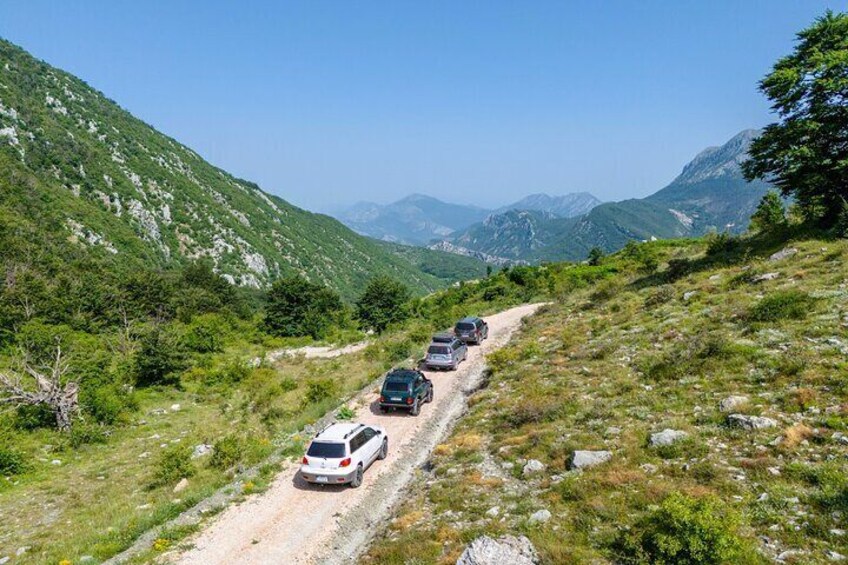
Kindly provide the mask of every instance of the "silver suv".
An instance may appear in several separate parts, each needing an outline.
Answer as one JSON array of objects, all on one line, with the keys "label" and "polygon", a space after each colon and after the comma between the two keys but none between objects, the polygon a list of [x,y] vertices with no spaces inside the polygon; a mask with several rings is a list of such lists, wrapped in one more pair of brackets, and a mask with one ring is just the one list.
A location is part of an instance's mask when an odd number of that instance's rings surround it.
[{"label": "silver suv", "polygon": [[454,330],[456,337],[466,343],[472,343],[478,345],[484,340],[488,338],[488,326],[486,322],[480,318],[476,317],[465,317],[457,322]]},{"label": "silver suv", "polygon": [[425,358],[425,364],[428,369],[443,369],[456,370],[459,364],[467,358],[468,348],[466,344],[454,336],[442,334],[433,337],[432,341],[428,348]]}]

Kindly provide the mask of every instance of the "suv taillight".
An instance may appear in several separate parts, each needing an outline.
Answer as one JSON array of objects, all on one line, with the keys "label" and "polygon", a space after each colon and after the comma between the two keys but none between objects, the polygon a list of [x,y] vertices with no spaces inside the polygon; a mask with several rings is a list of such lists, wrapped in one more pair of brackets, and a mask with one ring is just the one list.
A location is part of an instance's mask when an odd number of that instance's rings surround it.
[{"label": "suv taillight", "polygon": [[379,402],[382,403],[386,402],[385,401],[385,397],[381,395],[379,398]]},{"label": "suv taillight", "polygon": [[304,456],[302,460],[302,464],[304,465],[308,465],[309,463],[307,456]]},{"label": "suv taillight", "polygon": [[413,404],[413,399],[412,397],[408,397],[406,400],[406,404],[410,405]]},{"label": "suv taillight", "polygon": [[339,465],[341,467],[346,467],[350,465],[351,463],[351,458],[346,458],[342,460]]}]

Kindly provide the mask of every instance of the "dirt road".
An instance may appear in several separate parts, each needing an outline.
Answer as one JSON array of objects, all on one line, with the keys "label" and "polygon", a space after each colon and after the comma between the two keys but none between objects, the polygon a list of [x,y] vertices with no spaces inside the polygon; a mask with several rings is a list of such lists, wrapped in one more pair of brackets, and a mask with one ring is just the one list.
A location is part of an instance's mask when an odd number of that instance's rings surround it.
[{"label": "dirt road", "polygon": [[298,465],[292,465],[281,471],[267,491],[223,512],[197,536],[188,542],[194,546],[182,554],[171,558],[169,562],[187,565],[239,564],[259,565],[263,564],[352,563],[369,542],[379,522],[387,518],[406,486],[464,408],[465,394],[479,385],[485,366],[485,355],[506,344],[525,316],[534,313],[541,305],[524,305],[487,318],[490,330],[489,337],[481,346],[470,346],[468,360],[455,372],[427,373],[434,383],[435,400],[424,406],[418,418],[402,413],[381,414],[376,407],[376,394],[372,391],[363,392],[364,405],[357,411],[355,421],[382,425],[388,432],[390,448],[387,460],[375,462],[366,473],[363,485],[357,489],[341,486],[309,486],[297,475]]}]

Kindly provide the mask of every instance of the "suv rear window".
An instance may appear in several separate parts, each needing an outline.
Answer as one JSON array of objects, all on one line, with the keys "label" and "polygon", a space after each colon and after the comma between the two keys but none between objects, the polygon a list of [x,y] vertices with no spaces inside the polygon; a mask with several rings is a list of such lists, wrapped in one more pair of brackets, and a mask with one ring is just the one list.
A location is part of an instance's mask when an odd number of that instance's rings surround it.
[{"label": "suv rear window", "polygon": [[345,455],[345,445],[342,443],[312,442],[307,452],[307,456],[327,458],[343,458]]},{"label": "suv rear window", "polygon": [[409,387],[409,383],[401,381],[389,381],[385,383],[385,390],[398,392],[407,391]]},{"label": "suv rear window", "polygon": [[431,346],[427,349],[429,354],[437,354],[446,355],[450,353],[450,348],[445,346]]},{"label": "suv rear window", "polygon": [[474,330],[476,326],[472,323],[459,323],[456,325],[457,329],[464,330]]}]

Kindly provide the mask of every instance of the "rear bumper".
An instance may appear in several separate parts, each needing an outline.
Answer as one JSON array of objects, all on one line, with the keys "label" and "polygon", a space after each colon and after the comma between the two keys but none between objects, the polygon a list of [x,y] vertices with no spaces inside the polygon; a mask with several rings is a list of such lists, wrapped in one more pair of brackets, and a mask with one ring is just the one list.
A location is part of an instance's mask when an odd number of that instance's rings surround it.
[{"label": "rear bumper", "polygon": [[458,336],[458,339],[465,343],[478,343],[480,338],[476,337],[478,336],[470,335],[472,336]]},{"label": "rear bumper", "polygon": [[458,361],[454,360],[437,360],[425,359],[425,366],[433,368],[452,368],[458,365]]},{"label": "rear bumper", "polygon": [[391,408],[398,409],[403,409],[407,410],[411,409],[413,405],[404,403],[386,402],[379,402],[380,408],[387,409]]},{"label": "rear bumper", "polygon": [[313,467],[302,465],[300,471],[301,477],[307,482],[315,484],[346,484],[352,481],[356,472],[356,468],[330,469],[323,469],[319,467]]}]

